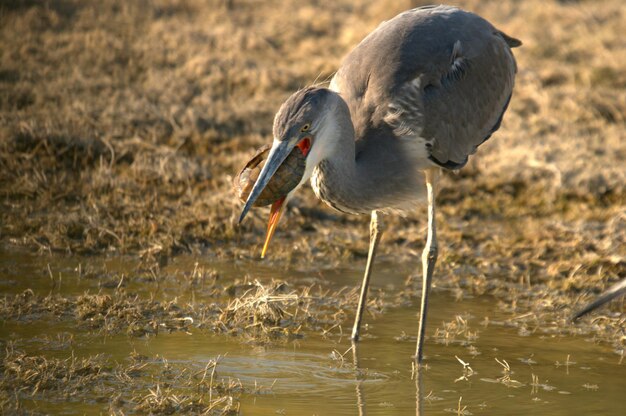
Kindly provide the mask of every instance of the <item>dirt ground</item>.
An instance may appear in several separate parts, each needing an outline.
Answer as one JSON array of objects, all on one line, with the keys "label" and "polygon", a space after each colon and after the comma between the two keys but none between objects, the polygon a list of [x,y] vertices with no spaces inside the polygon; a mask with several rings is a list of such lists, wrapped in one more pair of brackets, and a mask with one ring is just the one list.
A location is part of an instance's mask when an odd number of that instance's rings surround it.
[{"label": "dirt ground", "polygon": [[[0,4],[0,241],[4,251],[20,245],[44,252],[64,254],[131,254],[162,263],[182,252],[222,259],[257,259],[268,219],[266,209],[255,210],[240,227],[236,221],[242,205],[235,197],[231,180],[257,147],[270,142],[273,115],[283,101],[298,88],[331,78],[342,57],[381,21],[426,2],[385,0],[320,2],[232,0],[148,1],[8,0]],[[525,43],[515,51],[519,69],[514,95],[501,128],[459,173],[445,173],[439,197],[438,230],[441,250],[434,283],[456,284],[462,292],[493,294],[513,311],[543,315],[558,313],[561,318],[614,282],[626,277],[626,42],[622,33],[626,23],[626,8],[621,0],[589,1],[466,1],[448,2],[484,16],[502,30]],[[294,198],[271,244],[269,256],[278,265],[321,262],[326,266],[365,260],[369,219],[336,213],[317,201],[310,189],[304,189]],[[425,209],[405,217],[384,217],[387,228],[382,240],[381,258],[418,263],[425,238]],[[598,318],[587,318],[601,338],[621,348],[625,340],[623,302],[616,302]]]}]

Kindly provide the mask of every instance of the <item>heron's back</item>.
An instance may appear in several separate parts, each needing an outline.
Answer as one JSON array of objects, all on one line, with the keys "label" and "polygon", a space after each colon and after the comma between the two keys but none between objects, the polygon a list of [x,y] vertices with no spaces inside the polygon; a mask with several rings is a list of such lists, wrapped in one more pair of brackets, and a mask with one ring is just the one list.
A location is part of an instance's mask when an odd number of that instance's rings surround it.
[{"label": "heron's back", "polygon": [[[331,84],[331,88],[337,90],[348,104],[355,129],[357,144],[357,156],[374,164],[381,140],[399,140],[410,147],[420,146],[425,149],[412,153],[426,155],[428,162],[449,168],[461,168],[467,161],[468,156],[498,128],[512,92],[516,66],[510,47],[520,45],[519,41],[505,35],[479,16],[452,7],[442,6],[430,6],[405,12],[382,24],[347,55]],[[386,155],[386,163],[395,163],[393,155]],[[400,161],[407,156],[398,155]]]}]

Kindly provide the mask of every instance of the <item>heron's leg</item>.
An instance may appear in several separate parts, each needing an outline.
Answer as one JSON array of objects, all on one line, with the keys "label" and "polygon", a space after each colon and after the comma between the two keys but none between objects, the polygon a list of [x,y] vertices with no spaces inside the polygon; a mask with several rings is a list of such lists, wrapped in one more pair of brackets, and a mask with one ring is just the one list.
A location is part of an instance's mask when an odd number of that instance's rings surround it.
[{"label": "heron's leg", "polygon": [[425,171],[428,202],[428,232],[427,241],[422,254],[423,281],[420,314],[420,319],[415,358],[419,366],[423,357],[423,346],[426,322],[429,292],[434,268],[436,263],[438,251],[436,238],[435,213],[435,188],[438,169],[430,169]]},{"label": "heron's leg", "polygon": [[365,308],[370,276],[378,242],[379,242],[382,231],[382,225],[379,219],[376,211],[372,211],[371,215],[370,230],[370,243],[367,263],[361,289],[360,297],[351,337],[353,341],[358,341],[359,337],[361,319]]},{"label": "heron's leg", "polygon": [[423,380],[421,368],[417,367],[414,374],[415,378],[416,390],[416,416],[423,416],[423,385],[422,380]]},{"label": "heron's leg", "polygon": [[353,359],[353,363],[355,370],[355,375],[357,383],[355,385],[357,400],[358,415],[363,416],[367,414],[366,409],[366,403],[362,386],[364,379],[362,371],[360,367],[359,362],[358,347],[356,343],[353,343],[352,348]]}]

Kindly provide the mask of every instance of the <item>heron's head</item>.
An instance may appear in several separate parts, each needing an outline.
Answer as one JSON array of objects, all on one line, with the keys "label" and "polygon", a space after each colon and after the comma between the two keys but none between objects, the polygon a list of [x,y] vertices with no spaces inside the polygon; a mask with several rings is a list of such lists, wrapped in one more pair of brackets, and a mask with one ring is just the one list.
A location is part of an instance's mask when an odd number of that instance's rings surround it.
[{"label": "heron's head", "polygon": [[245,204],[240,217],[239,222],[243,220],[252,205],[267,185],[271,178],[295,147],[305,156],[305,169],[304,174],[298,186],[271,206],[270,217],[266,239],[262,254],[263,258],[286,203],[298,188],[310,178],[314,169],[324,157],[328,149],[328,131],[329,125],[327,116],[332,110],[332,106],[328,104],[336,93],[324,88],[314,87],[308,87],[295,93],[285,101],[275,116],[273,128],[274,141],[265,164]]}]

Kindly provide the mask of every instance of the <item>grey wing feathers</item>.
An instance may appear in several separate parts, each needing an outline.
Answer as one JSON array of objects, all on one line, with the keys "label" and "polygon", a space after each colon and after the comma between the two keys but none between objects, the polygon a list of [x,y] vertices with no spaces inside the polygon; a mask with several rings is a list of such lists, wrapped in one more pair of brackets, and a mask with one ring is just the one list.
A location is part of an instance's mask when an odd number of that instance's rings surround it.
[{"label": "grey wing feathers", "polygon": [[445,168],[454,169],[462,167],[467,161],[468,156],[498,128],[512,92],[516,66],[510,47],[519,46],[521,42],[500,32],[485,20],[475,15],[452,7],[439,6],[410,10],[382,24],[346,57],[334,81],[350,108],[358,140],[368,140],[369,132],[380,131],[382,124],[390,126],[396,137],[418,137],[425,142],[432,162]]}]

